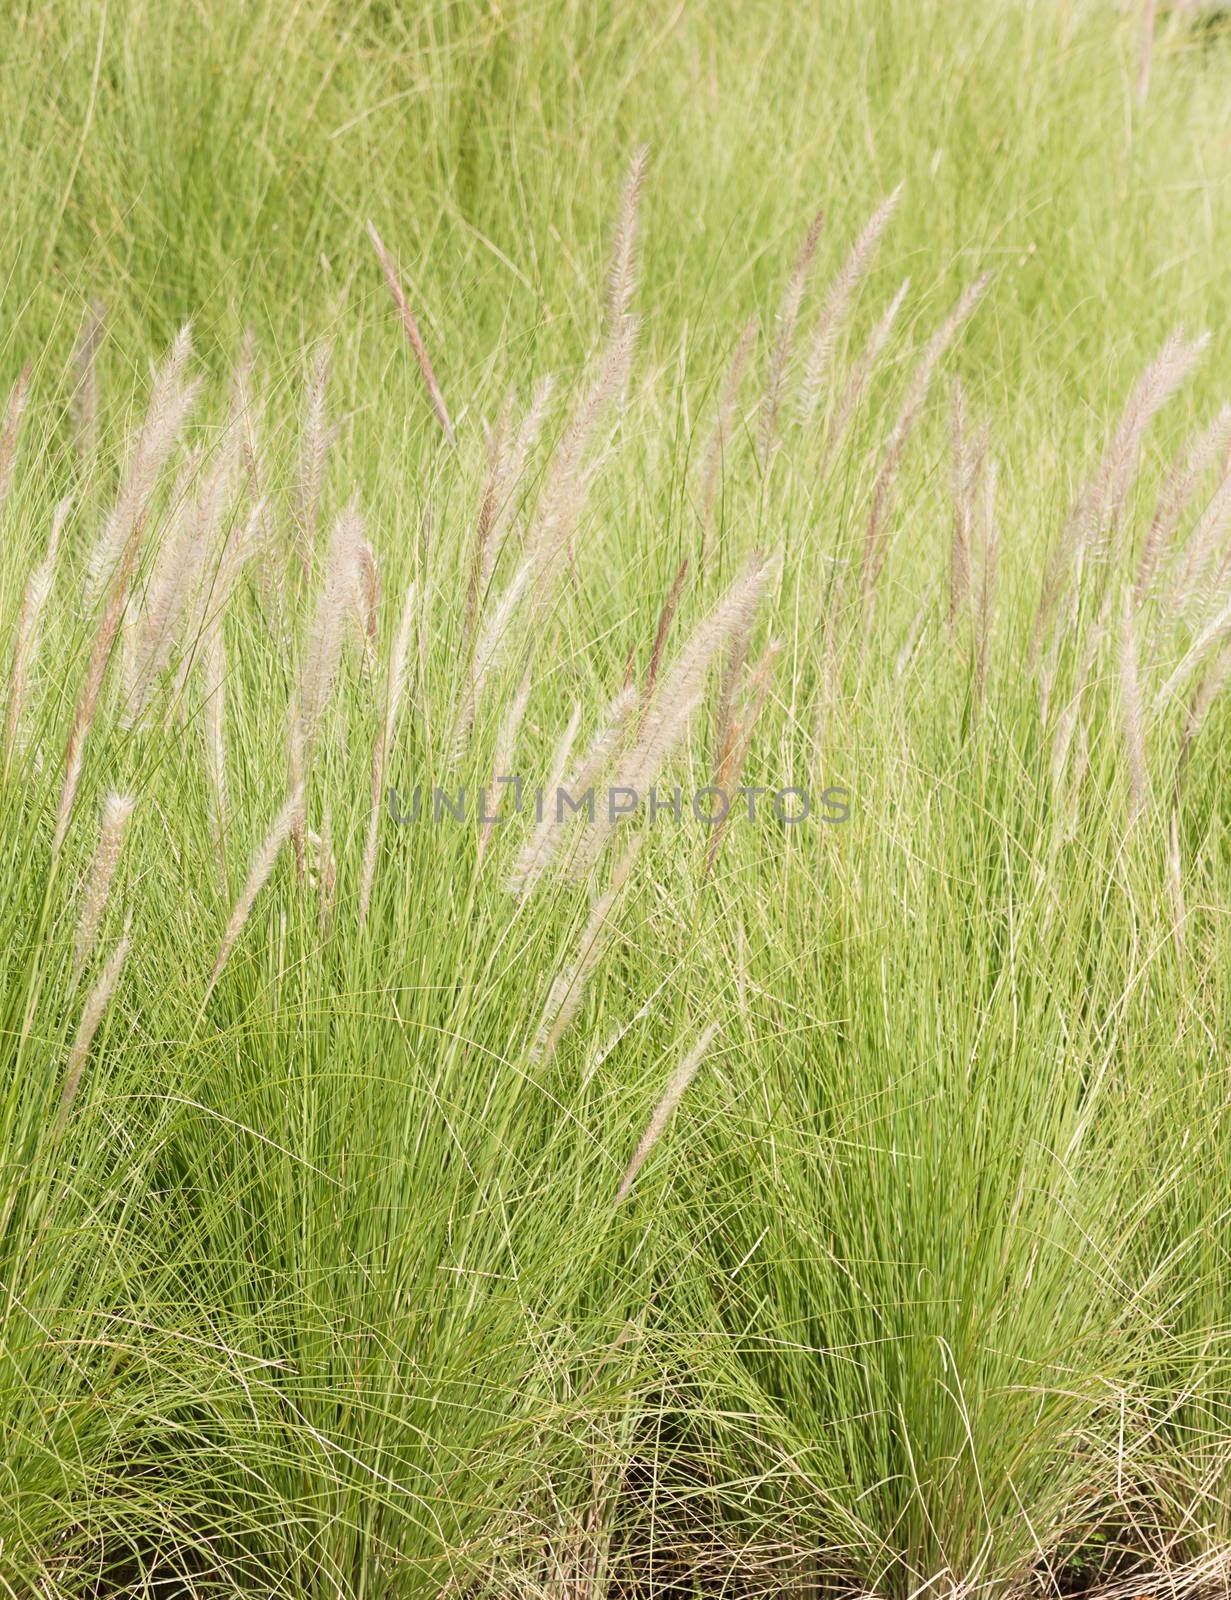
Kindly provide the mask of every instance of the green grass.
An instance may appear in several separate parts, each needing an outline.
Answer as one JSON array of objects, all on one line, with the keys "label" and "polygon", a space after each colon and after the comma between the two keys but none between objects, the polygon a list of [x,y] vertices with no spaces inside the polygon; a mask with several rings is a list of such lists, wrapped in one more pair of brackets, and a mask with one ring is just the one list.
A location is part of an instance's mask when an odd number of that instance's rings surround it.
[{"label": "green grass", "polygon": [[[73,496],[0,801],[0,1584],[16,1597],[567,1597],[1051,1594],[1111,1581],[1222,1583],[1231,1536],[1228,709],[1219,697],[1186,750],[1188,708],[1228,657],[1221,623],[1174,699],[1156,695],[1228,602],[1216,461],[1203,476],[1129,629],[1145,728],[1142,807],[1134,814],[1133,690],[1123,611],[1171,456],[1227,399],[1231,43],[1160,14],[1148,99],[1138,104],[1139,7],[953,0],[621,6],[512,0],[415,6],[89,0],[10,10],[0,66],[0,401],[30,362],[29,401],[0,522],[0,649],[6,688],[26,590],[63,496]],[[778,640],[742,781],[851,791],[849,823],[732,819],[707,870],[707,830],[660,817],[615,896],[571,1021],[549,1050],[553,982],[577,968],[622,845],[579,879],[550,872],[522,899],[506,889],[526,828],[380,821],[370,912],[359,916],[373,764],[398,616],[413,581],[406,690],[381,787],[488,784],[510,706],[531,669],[511,770],[544,783],[574,705],[579,757],[623,683],[645,684],[662,606],[686,560],[660,686],[757,551],[775,561],[742,646],[740,716],[756,701],[755,662]],[[485,632],[552,502],[572,416],[608,349],[602,285],[624,174],[642,140],[650,151],[640,208],[632,369],[586,445],[596,470],[546,584],[514,609],[465,738],[454,739]],[[53,841],[70,729],[107,603],[84,580],[167,347],[190,317],[201,396],[154,489],[62,846]],[[228,918],[290,785],[288,741],[337,514],[357,495],[381,583],[371,664],[353,630],[305,764],[304,837],[285,842],[211,991]],[[124,707],[164,548],[238,438],[232,379],[248,328],[255,360],[243,471],[202,545],[207,574],[263,494],[263,540],[220,607],[204,590],[135,724]],[[1197,367],[1152,424],[1118,518],[1094,529],[1039,650],[1034,636],[1045,567],[1138,379],[1176,326],[1213,335]],[[468,603],[490,428],[549,372],[557,385],[474,621]],[[840,334],[817,418],[798,420],[799,372],[830,281],[878,200],[902,182],[902,201]],[[884,567],[865,592],[864,541],[883,453],[919,355],[962,292],[986,271],[988,290],[947,351],[908,440],[881,532]],[[992,522],[975,509],[974,591],[950,622],[953,379],[996,464]],[[826,214],[768,461],[760,448],[765,388],[791,266],[818,207]],[[75,982],[72,948],[106,794],[136,797],[90,965]],[[655,781],[690,792],[713,782],[727,636],[713,640],[700,704]],[[397,260],[459,437],[446,447],[364,230],[371,218]],[[305,383],[326,347],[331,445],[303,562]],[[839,392],[876,320],[906,275],[912,286],[847,435],[826,451]],[[761,326],[705,517],[706,448],[733,353],[750,316]],[[131,918],[131,944],[61,1126],[58,1112],[88,996]],[[712,1024],[706,1056],[621,1205],[616,1190],[673,1073]],[[101,303],[98,438],[82,450],[72,427],[80,330]],[[225,811],[208,766],[220,627],[225,704]],[[988,526],[998,531],[998,578],[987,610],[978,601]],[[1174,581],[1206,528],[1211,550],[1186,600]],[[176,465],[194,442],[202,458],[176,500]]]}]

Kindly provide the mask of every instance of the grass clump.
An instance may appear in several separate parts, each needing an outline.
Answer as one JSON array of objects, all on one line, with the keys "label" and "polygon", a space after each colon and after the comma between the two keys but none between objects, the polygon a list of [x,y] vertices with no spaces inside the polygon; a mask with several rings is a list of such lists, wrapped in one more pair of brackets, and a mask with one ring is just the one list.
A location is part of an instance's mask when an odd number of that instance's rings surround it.
[{"label": "grass clump", "polygon": [[0,640],[6,687],[0,791],[0,1161],[0,1578],[11,1596],[545,1596],[1161,1593],[1224,1587],[1231,1527],[1226,1044],[1229,888],[1223,786],[1231,651],[1231,462],[1225,388],[1224,63],[1215,32],[1090,6],[574,7],[261,8],[113,2],[17,12],[0,72],[5,273],[0,276]]}]

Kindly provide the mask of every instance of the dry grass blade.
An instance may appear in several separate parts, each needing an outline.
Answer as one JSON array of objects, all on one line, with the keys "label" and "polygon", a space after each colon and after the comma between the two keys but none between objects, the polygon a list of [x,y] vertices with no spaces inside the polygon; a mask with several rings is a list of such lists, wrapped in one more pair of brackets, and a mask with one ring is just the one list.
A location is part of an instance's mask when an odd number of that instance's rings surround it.
[{"label": "dry grass blade", "polygon": [[367,228],[402,323],[404,331],[420,369],[432,407],[450,446],[456,449],[456,439],[446,406],[416,320],[410,308],[397,271],[373,223],[369,219]]}]

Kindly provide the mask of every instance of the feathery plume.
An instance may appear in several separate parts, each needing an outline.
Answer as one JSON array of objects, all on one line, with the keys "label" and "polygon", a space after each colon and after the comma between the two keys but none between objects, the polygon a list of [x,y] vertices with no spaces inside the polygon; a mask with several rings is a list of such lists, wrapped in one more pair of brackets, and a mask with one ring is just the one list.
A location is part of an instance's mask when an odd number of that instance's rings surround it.
[{"label": "feathery plume", "polygon": [[586,453],[606,409],[621,393],[630,368],[636,331],[636,318],[629,313],[609,343],[596,382],[577,407],[556,448],[549,472],[527,535],[524,554],[479,638],[455,715],[452,740],[455,756],[460,756],[474,722],[483,689],[509,651],[524,604],[530,604],[532,614],[540,614],[549,601],[553,581],[602,458],[588,465]]},{"label": "feathery plume", "polygon": [[629,311],[633,294],[639,206],[649,151],[648,145],[642,144],[634,154],[622,193],[616,223],[606,283],[605,307],[608,332],[613,333]]},{"label": "feathery plume", "polygon": [[618,1207],[628,1195],[644,1163],[660,1138],[696,1074],[718,1030],[718,1023],[713,1023],[708,1026],[677,1068],[655,1110],[621,1179],[613,1204]]},{"label": "feathery plume", "polygon": [[29,384],[32,368],[28,362],[22,369],[10,392],[2,428],[0,428],[0,516],[2,516],[11,481],[21,423],[27,405]]},{"label": "feathery plume", "polygon": [[1166,601],[1167,609],[1176,612],[1184,612],[1193,606],[1194,601],[1200,602],[1209,598],[1210,567],[1219,559],[1222,540],[1231,519],[1231,471],[1227,471],[1221,479],[1189,539]]},{"label": "feathery plume", "polygon": [[267,881],[294,825],[302,821],[303,803],[303,790],[300,784],[293,789],[277,815],[267,835],[252,857],[246,882],[232,911],[205,995],[205,1002],[210,998],[228,958],[250,914],[257,897]]},{"label": "feathery plume", "polygon": [[847,316],[859,285],[865,276],[900,198],[902,185],[898,185],[880,204],[860,234],[830,288],[823,306],[803,373],[800,400],[801,420],[806,424],[812,420],[818,405],[840,329]]},{"label": "feathery plume", "polygon": [[332,353],[326,344],[315,350],[305,389],[300,451],[293,494],[296,546],[303,571],[310,574],[314,563],[322,492],[328,455],[336,437],[336,430],[328,419],[328,388]]},{"label": "feathery plume", "polygon": [[959,613],[970,591],[971,581],[973,532],[976,522],[980,479],[984,471],[989,440],[986,425],[972,439],[966,407],[964,390],[959,380],[955,380],[953,388],[952,423],[952,491],[954,519],[951,547],[948,621],[951,632],[955,627]]},{"label": "feathery plume", "polygon": [[369,684],[374,680],[376,665],[376,643],[380,589],[379,574],[374,551],[366,538],[360,538],[355,546],[351,596],[348,614],[353,618],[357,627],[363,652],[363,669],[365,682]]},{"label": "feathery plume", "polygon": [[533,832],[522,848],[506,885],[509,892],[523,897],[536,883],[547,863],[554,831],[558,825],[557,814],[560,804],[558,796],[580,723],[581,707],[574,701],[569,721],[555,751],[545,792],[546,804]]},{"label": "feathery plume", "polygon": [[754,316],[745,326],[738,341],[726,381],[719,395],[715,420],[703,457],[702,490],[701,562],[704,571],[707,567],[707,541],[720,476],[729,444],[736,405],[757,335],[757,322]]},{"label": "feathery plume", "polygon": [[100,405],[97,366],[97,356],[105,331],[105,306],[102,301],[95,301],[88,310],[74,352],[72,366],[74,377],[71,407],[73,438],[82,464],[91,460],[96,449],[99,424]]},{"label": "feathery plume", "polygon": [[200,447],[194,445],[185,455],[175,478],[169,505],[169,518],[160,538],[139,615],[134,623],[136,635],[128,662],[129,670],[120,725],[130,727],[139,723],[148,707],[156,686],[168,666],[186,604],[195,589],[204,554],[196,503],[189,492],[199,471],[202,457]]},{"label": "feathery plume", "polygon": [[506,401],[493,433],[489,455],[489,470],[476,524],[473,556],[468,584],[466,611],[466,640],[474,638],[483,599],[488,590],[513,501],[520,487],[526,464],[538,441],[554,389],[554,380],[549,376],[537,385],[529,407],[515,436],[510,441],[512,395]]},{"label": "feathery plume", "polygon": [[849,375],[838,402],[826,435],[824,458],[828,462],[846,434],[852,417],[892,332],[893,327],[910,286],[910,277],[903,280],[895,295],[872,329],[864,348]]},{"label": "feathery plume", "polygon": [[594,461],[588,461],[588,453],[607,409],[620,400],[630,372],[637,330],[637,319],[630,313],[622,318],[606,347],[596,380],[576,408],[558,444],[526,540],[527,558],[532,562],[534,582],[542,590],[568,547],[595,475],[604,457],[601,451]]},{"label": "feathery plume", "polygon": [[113,792],[107,796],[103,804],[98,842],[84,881],[81,906],[74,941],[73,982],[79,981],[93,951],[120,855],[124,833],[135,803],[133,796]]},{"label": "feathery plume", "polygon": [[304,654],[295,700],[303,748],[308,751],[327,706],[341,656],[344,620],[354,593],[355,571],[363,541],[363,520],[354,497],[335,519],[329,542],[324,574]]},{"label": "feathery plume", "polygon": [[433,409],[450,446],[456,449],[456,440],[447,409],[417,323],[409,306],[396,269],[373,223],[369,220],[367,229],[401,320],[404,331],[420,369]]},{"label": "feathery plume", "polygon": [[1200,479],[1213,463],[1224,456],[1231,438],[1231,406],[1225,406],[1205,429],[1188,440],[1173,463],[1165,481],[1141,552],[1134,591],[1135,604],[1141,604],[1153,582],[1163,550],[1173,540],[1180,521]]},{"label": "feathery plume", "polygon": [[1151,420],[1182,384],[1208,344],[1208,334],[1188,342],[1177,330],[1167,340],[1132,392],[1118,426],[1098,466],[1074,504],[1049,557],[1037,612],[1033,648],[1037,657],[1071,567],[1113,532],[1136,474],[1145,434]]},{"label": "feathery plume", "polygon": [[59,1103],[56,1132],[61,1133],[66,1124],[77,1094],[88,1055],[99,1025],[107,1009],[132,943],[127,928],[109,957],[97,982],[87,997],[69,1055],[66,1074]]},{"label": "feathery plume", "polygon": [[125,608],[140,543],[142,524],[140,518],[133,520],[111,584],[110,593],[96,632],[66,747],[63,778],[53,837],[53,854],[58,854],[67,831],[84,761],[85,750],[113,646]]},{"label": "feathery plume", "polygon": [[[579,801],[596,784],[620,750],[639,700],[635,687],[628,682],[610,702],[593,740],[579,764],[564,782],[554,772],[549,790],[554,802],[559,788],[563,787],[572,800]],[[527,893],[551,867],[563,834],[563,819],[552,806],[545,814],[521,859],[509,886],[513,893]],[[567,737],[561,744],[572,742]]]},{"label": "feathery plume", "polygon": [[[745,708],[737,719],[733,703],[719,716],[718,757],[714,781],[715,787],[725,792],[738,785],[751,743],[752,734],[767,697],[773,669],[782,652],[782,642],[776,639],[771,641],[751,671],[745,694]],[[730,813],[728,808],[711,826],[703,872],[703,882],[710,876],[728,825]]]},{"label": "feathery plume", "polygon": [[1203,661],[1211,648],[1221,643],[1231,631],[1231,599],[1229,597],[1202,629],[1156,695],[1153,708],[1156,715],[1161,712],[1177,691]]},{"label": "feathery plume", "polygon": [[761,445],[763,463],[767,464],[774,444],[781,401],[799,315],[824,221],[824,213],[818,211],[811,224],[793,268],[785,290],[779,313],[779,334],[772,353],[770,369],[763,405]]},{"label": "feathery plume", "polygon": [[595,902],[583,933],[576,960],[557,975],[551,986],[536,1046],[536,1056],[545,1061],[550,1059],[560,1039],[580,1008],[588,979],[601,957],[611,936],[611,913],[641,848],[641,835],[632,840],[617,864],[609,887]]},{"label": "feathery plume", "polygon": [[29,676],[38,654],[42,630],[42,619],[54,580],[56,561],[62,529],[71,505],[71,499],[67,496],[58,503],[53,514],[51,534],[45,556],[32,573],[27,583],[18,620],[10,682],[2,779],[7,780],[17,741],[20,721],[27,697]]},{"label": "feathery plume", "polygon": [[166,360],[156,373],[146,416],[131,446],[126,472],[118,497],[105,518],[103,530],[90,555],[85,592],[86,604],[92,604],[101,596],[135,534],[139,540],[155,484],[200,391],[200,380],[186,380],[185,373],[191,350],[191,326],[186,324],[177,335]]},{"label": "feathery plume", "polygon": [[1167,881],[1172,914],[1172,933],[1178,954],[1183,954],[1186,917],[1177,812],[1173,809],[1170,817],[1167,856]]},{"label": "feathery plume", "polygon": [[[509,776],[515,753],[517,736],[528,704],[532,682],[532,671],[528,664],[517,693],[507,706],[498,731],[495,748],[492,786],[493,792],[501,778]],[[488,820],[483,823],[478,844],[478,865],[482,864],[495,822]]]},{"label": "feathery plume", "polygon": [[907,443],[940,361],[960,329],[972,314],[989,281],[986,274],[965,290],[954,309],[930,338],[908,386],[900,410],[882,454],[880,466],[873,489],[871,509],[864,539],[863,560],[863,590],[866,609],[885,559],[884,526],[897,476]]},{"label": "feathery plume", "polygon": [[[763,594],[778,569],[778,561],[755,557],[747,573],[732,586],[691,637],[661,687],[642,726],[636,743],[617,770],[615,786],[643,795],[689,725],[703,695],[707,670],[721,648],[742,630],[749,629]],[[597,860],[613,826],[609,808],[589,825],[573,866],[577,876],[588,870]]]},{"label": "feathery plume", "polygon": [[1231,644],[1225,644],[1199,683],[1186,719],[1179,759],[1180,772],[1186,769],[1192,746],[1199,734],[1214,702],[1231,679]]},{"label": "feathery plume", "polygon": [[387,674],[383,714],[373,749],[369,819],[361,875],[359,924],[361,931],[366,925],[374,876],[381,806],[384,789],[384,776],[405,687],[410,641],[417,603],[418,585],[413,580],[407,591],[392,647]]}]

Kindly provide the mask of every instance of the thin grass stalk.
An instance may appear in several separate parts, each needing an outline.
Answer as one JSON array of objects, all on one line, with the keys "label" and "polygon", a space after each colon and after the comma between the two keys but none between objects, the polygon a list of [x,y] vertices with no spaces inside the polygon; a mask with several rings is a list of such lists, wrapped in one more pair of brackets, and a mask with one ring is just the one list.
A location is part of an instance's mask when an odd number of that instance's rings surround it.
[{"label": "thin grass stalk", "polygon": [[754,316],[745,326],[738,341],[727,377],[719,395],[714,424],[702,457],[701,567],[703,572],[708,570],[709,560],[708,543],[720,475],[724,467],[731,438],[736,406],[757,337],[757,321]]},{"label": "thin grass stalk", "polygon": [[418,583],[413,579],[408,588],[395,634],[387,672],[384,704],[372,754],[369,816],[362,864],[359,904],[359,930],[366,926],[374,878],[384,782],[390,748],[395,734],[400,707],[405,692],[411,635],[417,607]]},{"label": "thin grass stalk", "polygon": [[1128,775],[1130,824],[1136,821],[1144,809],[1147,801],[1147,765],[1144,738],[1144,718],[1131,598],[1126,595],[1121,622],[1120,659],[1120,720]]}]

